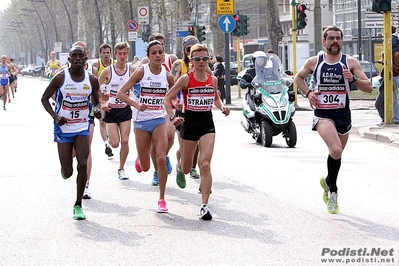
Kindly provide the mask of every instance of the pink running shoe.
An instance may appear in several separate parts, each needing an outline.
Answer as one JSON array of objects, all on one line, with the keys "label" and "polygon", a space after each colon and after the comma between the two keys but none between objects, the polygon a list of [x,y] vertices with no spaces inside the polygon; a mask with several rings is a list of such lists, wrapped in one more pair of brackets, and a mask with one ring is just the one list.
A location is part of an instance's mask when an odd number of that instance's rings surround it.
[{"label": "pink running shoe", "polygon": [[166,213],[168,212],[168,208],[167,208],[165,200],[159,200],[158,203],[158,207],[157,212],[160,213]]},{"label": "pink running shoe", "polygon": [[135,168],[138,173],[141,173],[142,171],[140,164],[140,160],[138,156],[135,161]]}]

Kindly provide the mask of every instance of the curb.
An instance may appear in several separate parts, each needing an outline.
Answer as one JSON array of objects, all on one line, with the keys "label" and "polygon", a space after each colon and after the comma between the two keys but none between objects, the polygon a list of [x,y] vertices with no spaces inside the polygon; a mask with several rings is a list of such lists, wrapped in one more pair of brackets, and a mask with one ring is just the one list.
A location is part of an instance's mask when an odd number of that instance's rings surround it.
[{"label": "curb", "polygon": [[361,137],[367,138],[369,139],[387,143],[391,143],[399,145],[399,134],[397,134],[389,132],[381,131],[379,127],[360,127],[362,128],[358,128],[358,132]]}]

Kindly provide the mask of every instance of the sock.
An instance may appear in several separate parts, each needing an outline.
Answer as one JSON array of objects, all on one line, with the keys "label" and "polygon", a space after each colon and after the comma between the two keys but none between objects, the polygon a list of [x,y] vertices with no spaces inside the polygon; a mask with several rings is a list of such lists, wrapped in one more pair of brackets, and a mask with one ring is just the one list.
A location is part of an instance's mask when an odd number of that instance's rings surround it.
[{"label": "sock", "polygon": [[74,206],[78,206],[82,207],[82,206],[81,202],[76,201]]},{"label": "sock", "polygon": [[327,161],[328,177],[327,175],[326,182],[327,184],[330,188],[330,192],[334,192],[337,193],[337,178],[338,174],[341,164],[341,158],[340,158],[337,160],[333,159],[329,154]]},{"label": "sock", "polygon": [[104,142],[105,146],[109,146],[108,140],[107,140],[105,141]]}]

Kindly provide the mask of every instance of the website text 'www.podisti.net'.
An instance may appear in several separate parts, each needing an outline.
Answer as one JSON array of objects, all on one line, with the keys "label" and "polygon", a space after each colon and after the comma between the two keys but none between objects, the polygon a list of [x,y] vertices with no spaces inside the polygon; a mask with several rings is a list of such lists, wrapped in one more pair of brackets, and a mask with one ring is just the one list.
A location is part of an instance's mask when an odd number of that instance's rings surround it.
[{"label": "website text 'www.podisti.net'", "polygon": [[322,248],[321,257],[320,259],[322,264],[355,264],[384,265],[396,265],[396,262],[393,248],[388,249],[378,248],[359,248],[355,249],[351,248],[343,248],[339,249],[327,248]]}]

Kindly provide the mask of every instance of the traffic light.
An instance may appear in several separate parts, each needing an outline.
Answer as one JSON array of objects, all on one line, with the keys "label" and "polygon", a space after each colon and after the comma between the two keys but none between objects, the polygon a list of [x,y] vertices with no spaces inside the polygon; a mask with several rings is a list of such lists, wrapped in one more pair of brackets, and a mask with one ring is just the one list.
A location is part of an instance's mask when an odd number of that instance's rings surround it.
[{"label": "traffic light", "polygon": [[204,41],[205,39],[206,41],[205,35],[206,35],[205,31],[206,27],[204,26],[196,26],[196,34],[197,38],[199,41],[200,42]]},{"label": "traffic light", "polygon": [[237,37],[241,36],[241,32],[240,27],[241,27],[240,16],[239,14],[234,14],[236,15],[233,15],[234,20],[236,24],[234,30],[232,31],[232,35]]},{"label": "traffic light", "polygon": [[191,35],[196,36],[195,27],[193,26],[189,26],[188,29],[189,35]]},{"label": "traffic light", "polygon": [[307,16],[305,12],[305,11],[307,8],[305,4],[299,4],[296,9],[297,26],[297,30],[305,28],[307,24],[305,20]]},{"label": "traffic light", "polygon": [[142,33],[142,41],[145,42],[149,42],[149,38],[151,34],[151,28],[148,24],[147,26],[143,32]]},{"label": "traffic light", "polygon": [[249,17],[246,15],[241,15],[241,19],[240,19],[242,23],[242,34],[243,36],[248,34],[249,32],[250,34],[250,30],[247,28],[251,25],[248,23]]},{"label": "traffic light", "polygon": [[391,4],[392,0],[373,0],[371,4],[371,10],[372,12],[376,12],[378,13],[391,11]]}]

